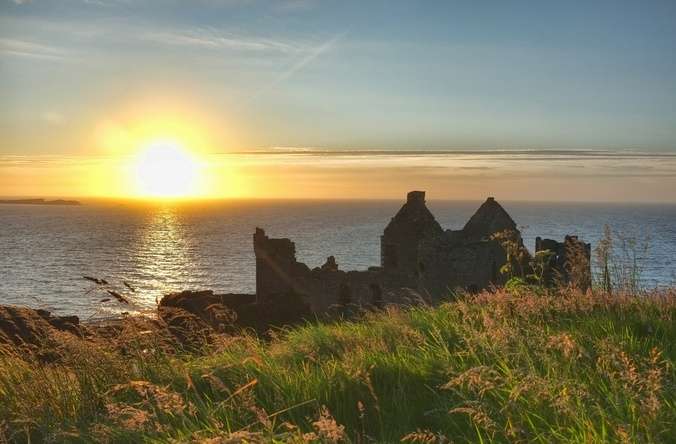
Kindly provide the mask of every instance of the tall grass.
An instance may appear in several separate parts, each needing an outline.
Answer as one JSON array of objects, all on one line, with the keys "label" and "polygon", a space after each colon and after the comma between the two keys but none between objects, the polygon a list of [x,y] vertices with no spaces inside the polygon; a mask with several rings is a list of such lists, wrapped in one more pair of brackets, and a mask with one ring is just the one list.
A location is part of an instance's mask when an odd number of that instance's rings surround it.
[{"label": "tall grass", "polygon": [[604,228],[604,234],[595,249],[596,286],[609,293],[614,291],[636,293],[644,290],[643,274],[650,245],[650,236],[646,233],[640,233],[626,234],[613,231],[607,224]]},{"label": "tall grass", "polygon": [[466,297],[437,307],[391,308],[358,321],[319,322],[275,332],[272,340],[264,341],[248,334],[223,339],[200,354],[168,353],[151,341],[122,353],[100,345],[95,347],[78,340],[66,340],[60,363],[48,365],[27,362],[8,354],[0,359],[0,440],[43,442],[426,442],[580,442],[673,442],[676,438],[676,382],[674,366],[676,355],[676,291],[670,290],[644,297],[562,291],[550,294],[495,292]]}]

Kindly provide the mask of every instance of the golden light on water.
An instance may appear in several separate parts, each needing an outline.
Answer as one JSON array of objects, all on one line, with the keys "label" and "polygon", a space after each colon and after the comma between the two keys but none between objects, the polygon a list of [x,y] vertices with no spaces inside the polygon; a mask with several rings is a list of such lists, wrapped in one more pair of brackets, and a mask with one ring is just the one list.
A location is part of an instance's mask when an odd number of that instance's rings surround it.
[{"label": "golden light on water", "polygon": [[195,254],[195,249],[187,232],[186,223],[182,222],[176,207],[169,204],[153,207],[140,232],[141,236],[132,253],[138,279],[142,281],[143,285],[137,296],[137,302],[144,307],[153,306],[155,298],[161,298],[164,294],[174,291],[179,291],[192,284],[195,277],[199,275],[198,265],[201,260]]},{"label": "golden light on water", "polygon": [[194,197],[200,194],[201,168],[199,159],[178,142],[173,140],[160,140],[152,142],[141,150],[134,162],[135,188],[135,194],[139,197],[164,198],[177,198]]}]

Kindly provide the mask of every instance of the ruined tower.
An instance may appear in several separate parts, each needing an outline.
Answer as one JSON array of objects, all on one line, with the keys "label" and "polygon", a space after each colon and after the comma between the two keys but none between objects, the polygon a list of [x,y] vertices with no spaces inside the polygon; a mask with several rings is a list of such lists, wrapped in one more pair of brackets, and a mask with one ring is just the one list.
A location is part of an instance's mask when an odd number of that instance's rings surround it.
[{"label": "ruined tower", "polygon": [[256,294],[259,302],[267,300],[276,295],[293,292],[294,288],[296,270],[298,266],[295,253],[295,244],[287,238],[269,238],[261,228],[256,228],[253,238],[256,261]]},{"label": "ruined tower", "polygon": [[462,231],[467,240],[476,240],[489,239],[491,235],[503,231],[508,230],[517,232],[517,226],[511,217],[497,201],[492,197],[488,197],[486,201],[480,206],[472,217],[471,217],[462,230]]},{"label": "ruined tower", "polygon": [[552,285],[559,284],[572,285],[584,291],[591,287],[591,244],[579,240],[578,236],[566,235],[563,242],[559,242],[555,240],[536,237],[535,252],[549,251],[550,256],[542,277],[546,285]]},{"label": "ruined tower", "polygon": [[420,242],[424,239],[443,235],[443,230],[425,204],[425,191],[412,191],[407,194],[407,201],[392,219],[385,229],[381,239],[381,266],[385,271],[401,273],[411,276],[416,276],[418,269],[418,253]]}]

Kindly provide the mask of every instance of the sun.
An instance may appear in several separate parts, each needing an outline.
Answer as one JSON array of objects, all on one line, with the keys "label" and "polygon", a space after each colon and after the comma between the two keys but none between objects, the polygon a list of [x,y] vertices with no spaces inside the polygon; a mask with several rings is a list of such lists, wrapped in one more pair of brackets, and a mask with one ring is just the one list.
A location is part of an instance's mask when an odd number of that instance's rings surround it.
[{"label": "sun", "polygon": [[194,156],[178,142],[170,140],[153,141],[143,148],[135,161],[136,194],[141,197],[164,198],[180,198],[193,196],[198,193],[198,188],[200,164]]}]

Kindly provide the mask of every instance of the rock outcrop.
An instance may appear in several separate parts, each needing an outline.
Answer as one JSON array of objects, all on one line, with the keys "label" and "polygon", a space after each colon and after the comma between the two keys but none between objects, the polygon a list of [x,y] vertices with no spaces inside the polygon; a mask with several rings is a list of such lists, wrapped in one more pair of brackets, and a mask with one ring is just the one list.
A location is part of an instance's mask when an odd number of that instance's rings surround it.
[{"label": "rock outcrop", "polygon": [[297,295],[292,292],[281,294],[279,298],[274,298],[262,301],[256,301],[256,295],[250,294],[216,294],[212,291],[185,291],[166,295],[160,302],[158,309],[158,315],[168,326],[173,333],[185,340],[191,341],[189,336],[196,332],[207,332],[211,331],[227,333],[231,333],[239,329],[250,328],[262,333],[274,326],[278,326],[294,324],[310,318],[312,313],[308,305]]},{"label": "rock outcrop", "polygon": [[18,351],[20,354],[37,358],[46,361],[54,360],[53,349],[59,345],[62,340],[59,335],[67,335],[76,338],[81,338],[88,334],[87,328],[81,325],[77,316],[54,316],[49,311],[45,310],[11,306],[0,306],[0,349]]}]

